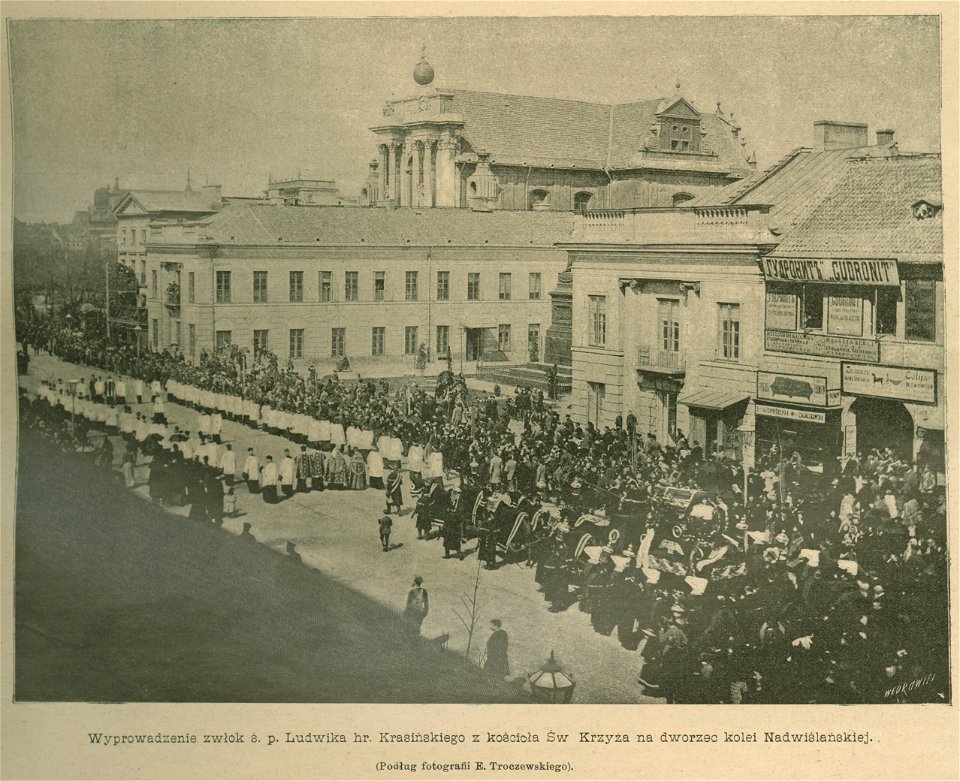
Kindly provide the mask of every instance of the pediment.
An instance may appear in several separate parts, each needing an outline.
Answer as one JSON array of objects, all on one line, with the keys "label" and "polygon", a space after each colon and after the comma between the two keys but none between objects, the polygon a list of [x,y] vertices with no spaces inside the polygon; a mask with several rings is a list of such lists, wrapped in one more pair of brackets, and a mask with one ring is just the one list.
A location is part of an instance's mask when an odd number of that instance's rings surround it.
[{"label": "pediment", "polygon": [[656,113],[658,117],[663,117],[667,116],[671,117],[689,119],[700,119],[701,115],[685,98],[677,98],[668,104],[667,107]]}]

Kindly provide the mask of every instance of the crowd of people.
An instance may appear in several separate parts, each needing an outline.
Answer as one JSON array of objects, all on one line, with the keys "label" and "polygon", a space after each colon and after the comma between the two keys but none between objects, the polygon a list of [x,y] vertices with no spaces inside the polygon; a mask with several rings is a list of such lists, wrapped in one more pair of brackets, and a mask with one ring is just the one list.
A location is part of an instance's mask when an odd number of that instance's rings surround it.
[{"label": "crowd of people", "polygon": [[[220,484],[230,491],[240,478],[269,502],[298,491],[375,486],[386,488],[387,515],[403,501],[396,488],[402,462],[416,496],[466,486],[556,508],[551,524],[529,542],[527,558],[552,609],[565,610],[575,602],[590,615],[594,627],[644,656],[640,684],[648,694],[676,702],[875,702],[948,700],[946,498],[936,464],[916,464],[910,454],[876,450],[814,472],[795,453],[769,448],[745,477],[739,461],[710,452],[677,430],[666,443],[640,431],[633,413],[602,428],[560,415],[537,391],[522,389],[511,401],[469,394],[464,377],[442,372],[431,394],[412,382],[393,389],[383,380],[342,381],[335,375],[319,378],[312,367],[305,377],[266,353],[248,363],[246,353],[233,347],[188,364],[177,351],[114,352],[66,333],[46,342],[62,359],[90,364],[107,373],[81,401],[122,410],[101,423],[132,440],[134,451],[145,426],[153,443],[150,486],[158,501],[178,503],[200,496],[204,516],[222,522]],[[722,520],[704,542],[709,553],[689,578],[651,565],[653,553],[676,553],[661,537],[665,489],[688,488]],[[218,442],[223,417],[280,433],[292,442],[278,463],[248,451],[244,461]],[[637,532],[606,540],[587,556],[570,544],[582,513],[633,518]],[[166,427],[163,405],[167,397],[195,408],[207,431],[191,434]],[[460,526],[442,537],[445,553],[463,554],[462,508]],[[496,546],[480,534],[479,558],[496,565]],[[153,403],[153,418],[132,411],[132,399]],[[429,538],[431,517],[425,513],[417,532]],[[202,466],[185,477],[182,464],[191,460]],[[53,379],[49,392],[64,394]]]}]

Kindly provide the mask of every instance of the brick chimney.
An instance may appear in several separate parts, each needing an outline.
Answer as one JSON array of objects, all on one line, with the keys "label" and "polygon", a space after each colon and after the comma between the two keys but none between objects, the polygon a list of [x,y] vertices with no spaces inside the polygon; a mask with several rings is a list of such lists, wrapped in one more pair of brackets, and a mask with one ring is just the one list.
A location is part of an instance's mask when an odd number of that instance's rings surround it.
[{"label": "brick chimney", "polygon": [[859,123],[849,123],[825,120],[814,121],[814,150],[824,151],[868,146],[868,125]]},{"label": "brick chimney", "polygon": [[878,129],[876,132],[876,142],[878,146],[885,145],[893,143],[895,132],[893,129]]}]

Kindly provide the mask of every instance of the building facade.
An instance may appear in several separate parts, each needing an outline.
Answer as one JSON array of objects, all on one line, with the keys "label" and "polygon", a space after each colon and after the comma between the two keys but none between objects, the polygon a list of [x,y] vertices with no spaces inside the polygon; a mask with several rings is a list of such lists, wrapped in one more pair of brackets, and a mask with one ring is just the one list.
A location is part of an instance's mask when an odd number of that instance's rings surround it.
[{"label": "building facade", "polygon": [[396,207],[458,207],[488,209],[557,211],[645,206],[671,206],[750,175],[755,169],[755,159],[734,119],[720,111],[703,114],[681,95],[679,83],[675,96],[616,105],[433,87],[433,69],[423,59],[413,73],[418,89],[410,97],[385,103],[382,122],[371,128],[377,137],[378,152],[364,196],[367,202]]},{"label": "building facade", "polygon": [[890,131],[878,131],[877,145],[866,144],[866,126],[817,122],[817,148],[794,151],[767,171],[675,210],[592,211],[578,216],[573,242],[567,247],[572,270],[573,407],[579,418],[604,426],[633,411],[641,428],[669,441],[678,427],[707,451],[746,455],[775,446],[823,468],[834,468],[840,458],[888,446],[904,457],[923,456],[942,465],[944,405],[942,210],[939,155],[899,155]]},{"label": "building facade", "polygon": [[612,426],[616,417],[634,413],[641,431],[654,433],[660,441],[671,442],[679,428],[706,448],[739,451],[739,428],[748,419],[763,347],[760,329],[748,325],[763,322],[763,281],[756,259],[771,244],[766,207],[743,206],[730,209],[671,209],[587,214],[580,218],[575,243],[569,249],[572,266],[572,327],[573,409],[577,418],[602,426]]},{"label": "building facade", "polygon": [[[944,303],[941,174],[940,155],[900,155],[847,160],[845,175],[829,196],[763,261],[765,312],[764,349],[757,395],[757,445],[797,451],[809,461],[828,463],[838,458],[890,447],[901,457],[917,456],[943,467],[945,399]],[[808,397],[808,387],[826,390]]]},{"label": "building facade", "polygon": [[217,212],[224,204],[220,186],[205,186],[199,191],[192,190],[189,186],[183,191],[144,190],[132,190],[127,192],[114,208],[113,212],[116,218],[116,239],[118,262],[134,271],[139,281],[142,293],[148,283],[146,244],[151,234],[151,227],[194,221]]},{"label": "building facade", "polygon": [[475,369],[478,359],[523,363],[540,354],[550,309],[549,284],[566,265],[566,253],[555,245],[572,234],[572,214],[478,213],[466,210],[426,211],[230,204],[204,222],[151,226],[147,247],[148,341],[154,349],[177,345],[191,361],[227,342],[256,351],[265,348],[299,366],[328,364],[345,354],[354,366],[381,365],[389,361],[413,364],[422,344],[430,360],[449,359],[456,368]]}]

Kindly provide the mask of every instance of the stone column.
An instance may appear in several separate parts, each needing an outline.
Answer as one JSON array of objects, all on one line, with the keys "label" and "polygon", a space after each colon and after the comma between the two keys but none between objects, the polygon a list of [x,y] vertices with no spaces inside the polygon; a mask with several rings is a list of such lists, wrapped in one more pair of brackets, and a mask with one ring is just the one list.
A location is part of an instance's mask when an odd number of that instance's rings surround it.
[{"label": "stone column", "polygon": [[436,175],[436,205],[440,207],[454,207],[458,205],[457,195],[455,161],[456,147],[456,139],[446,135],[438,141]]},{"label": "stone column", "polygon": [[396,168],[397,170],[397,160],[398,144],[395,142],[391,142],[386,146],[387,156],[387,165],[389,172],[384,195],[385,200],[392,202],[396,200],[398,194]]},{"label": "stone column", "polygon": [[410,191],[411,201],[410,205],[416,207],[422,206],[422,187],[420,175],[423,163],[424,141],[418,141],[414,143],[411,170],[411,186]]},{"label": "stone column", "polygon": [[379,161],[378,183],[379,187],[376,201],[381,202],[389,199],[389,194],[387,188],[387,182],[389,159],[389,147],[385,144],[378,145]]},{"label": "stone column", "polygon": [[402,205],[405,198],[404,191],[404,162],[405,148],[404,143],[400,142],[394,145],[394,161],[395,165],[394,180],[394,184],[392,188],[393,201],[398,206]]},{"label": "stone column", "polygon": [[424,143],[424,151],[423,164],[424,176],[422,206],[429,208],[434,207],[433,192],[434,174],[432,157],[434,145],[433,140],[429,140]]},{"label": "stone column", "polygon": [[403,207],[410,206],[410,196],[411,192],[410,185],[410,178],[407,172],[407,164],[410,153],[407,143],[400,148],[399,161],[400,168],[398,178],[398,184],[399,188],[398,199],[399,206]]}]

